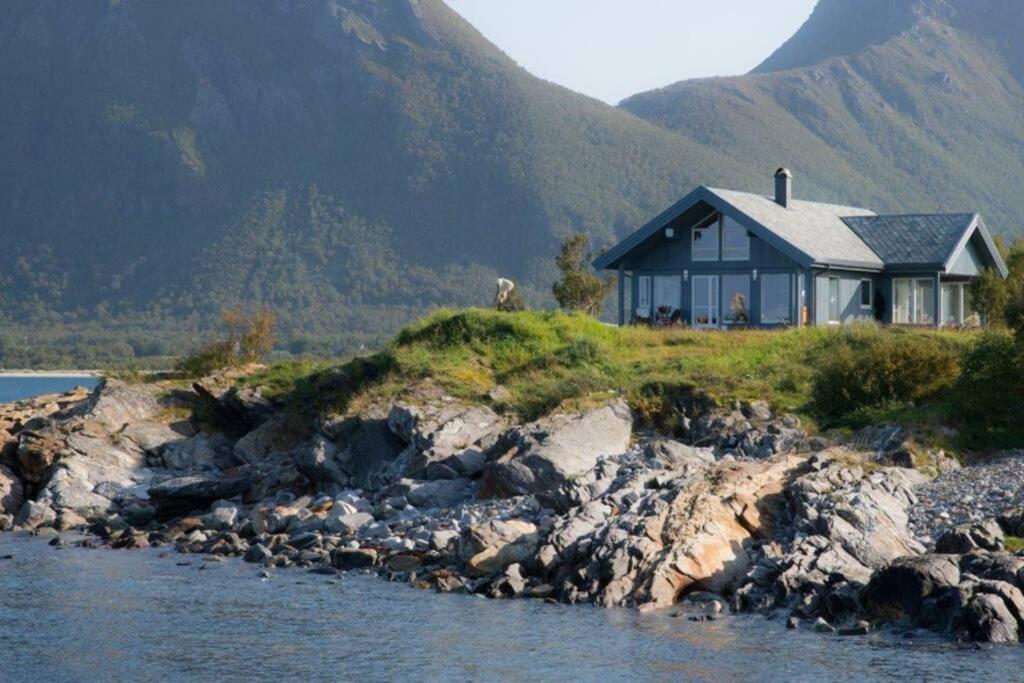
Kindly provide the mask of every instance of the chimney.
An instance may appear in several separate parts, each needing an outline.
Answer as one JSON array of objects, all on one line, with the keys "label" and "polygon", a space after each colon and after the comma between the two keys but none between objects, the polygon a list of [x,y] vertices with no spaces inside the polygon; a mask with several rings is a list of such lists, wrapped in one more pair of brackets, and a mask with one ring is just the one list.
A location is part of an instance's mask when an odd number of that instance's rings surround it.
[{"label": "chimney", "polygon": [[785,208],[789,207],[792,197],[792,174],[788,169],[781,167],[775,173],[775,199],[776,203]]}]

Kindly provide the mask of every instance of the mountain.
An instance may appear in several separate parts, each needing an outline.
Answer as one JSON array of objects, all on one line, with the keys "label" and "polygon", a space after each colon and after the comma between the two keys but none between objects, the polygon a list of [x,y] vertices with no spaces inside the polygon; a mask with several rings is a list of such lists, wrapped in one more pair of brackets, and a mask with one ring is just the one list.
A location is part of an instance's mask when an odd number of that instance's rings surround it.
[{"label": "mountain", "polygon": [[749,180],[747,169],[728,174],[715,151],[622,111],[531,76],[439,0],[118,0],[15,0],[0,5],[0,89],[0,132],[0,232],[9,248],[0,252],[0,311],[10,320],[139,320],[141,324],[207,320],[224,304],[266,303],[282,314],[286,328],[359,340],[394,328],[429,306],[488,303],[498,274],[524,282],[529,298],[539,302],[549,289],[559,236],[583,228],[604,244],[646,219],[700,179]]},{"label": "mountain", "polygon": [[724,151],[732,163],[760,169],[783,163],[795,171],[799,196],[898,211],[979,210],[995,230],[1006,233],[1020,232],[1024,195],[1019,189],[1024,168],[1024,48],[1017,38],[1024,27],[1024,4],[1016,0],[821,0],[804,26],[750,74],[735,77],[692,80],[634,96],[620,104],[623,109],[679,133],[691,141]]}]

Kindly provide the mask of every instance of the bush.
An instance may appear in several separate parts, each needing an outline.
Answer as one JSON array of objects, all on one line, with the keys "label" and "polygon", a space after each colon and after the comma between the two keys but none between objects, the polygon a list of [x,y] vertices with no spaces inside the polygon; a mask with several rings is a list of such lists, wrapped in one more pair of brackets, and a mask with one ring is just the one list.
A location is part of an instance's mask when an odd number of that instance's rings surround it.
[{"label": "bush", "polygon": [[963,362],[963,368],[955,394],[957,413],[963,418],[965,431],[977,434],[994,431],[1024,431],[1024,347],[1009,334],[997,332],[990,332],[981,337],[965,355]]},{"label": "bush", "polygon": [[202,377],[224,368],[237,366],[262,360],[273,348],[275,337],[274,331],[276,323],[275,315],[267,309],[261,309],[250,315],[234,309],[227,309],[222,312],[222,319],[226,334],[225,338],[211,342],[196,352],[180,360],[175,369],[178,374],[185,377]]},{"label": "bush", "polygon": [[848,328],[838,332],[825,341],[812,376],[812,399],[815,411],[827,421],[836,422],[862,409],[878,407],[897,402],[917,401],[931,397],[952,387],[959,375],[959,355],[955,347],[943,343],[938,336],[932,337],[864,326]]},{"label": "bush", "polygon": [[567,311],[576,311],[595,316],[600,313],[605,299],[615,283],[615,277],[610,277],[603,280],[594,274],[590,266],[592,255],[589,251],[589,239],[584,233],[576,233],[563,240],[560,253],[556,260],[556,264],[562,275],[561,279],[552,286],[553,294],[560,307]]}]

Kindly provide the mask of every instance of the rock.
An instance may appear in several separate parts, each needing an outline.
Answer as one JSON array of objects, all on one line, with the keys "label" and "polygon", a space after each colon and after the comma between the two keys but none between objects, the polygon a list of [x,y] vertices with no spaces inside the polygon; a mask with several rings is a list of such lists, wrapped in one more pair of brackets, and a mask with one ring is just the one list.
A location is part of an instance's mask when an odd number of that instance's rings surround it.
[{"label": "rock", "polygon": [[84,402],[73,409],[66,417],[82,417],[96,423],[106,429],[108,433],[118,432],[133,424],[146,421],[158,414],[162,409],[153,392],[146,385],[132,384],[113,379],[105,379]]},{"label": "rock", "polygon": [[409,503],[418,508],[425,509],[448,507],[453,507],[466,500],[472,496],[471,482],[467,479],[460,478],[456,479],[431,481],[420,483],[412,483],[404,494]]},{"label": "rock", "polygon": [[343,439],[344,446],[338,456],[339,461],[343,462],[351,477],[351,484],[366,491],[375,491],[392,482],[390,471],[395,461],[407,447],[406,443],[392,432],[384,419],[355,420],[355,426],[347,428],[339,438]]},{"label": "rock", "polygon": [[6,465],[0,462],[0,514],[17,514],[20,510],[25,500],[24,487],[20,478],[15,474],[13,470]]},{"label": "rock", "polygon": [[517,597],[523,594],[527,586],[527,582],[522,573],[522,569],[519,563],[515,563],[508,566],[505,570],[492,584],[490,591],[491,597],[501,597],[508,598]]},{"label": "rock", "polygon": [[998,523],[1006,536],[1024,537],[1024,508],[1018,507],[1005,510],[997,519]]},{"label": "rock", "polygon": [[205,527],[210,529],[219,530],[230,530],[238,519],[238,507],[232,504],[217,506],[209,513],[202,518]]},{"label": "rock", "polygon": [[220,499],[230,498],[243,493],[252,488],[253,482],[248,476],[231,476],[221,477],[211,474],[196,474],[168,480],[150,487],[149,495],[157,506],[159,514],[165,516],[172,516],[207,506],[210,502]]},{"label": "rock", "polygon": [[994,593],[977,592],[969,601],[961,613],[957,629],[959,637],[965,640],[1000,643],[1005,642],[1019,642],[1020,624],[1002,597]]},{"label": "rock", "polygon": [[234,453],[243,463],[258,463],[272,453],[292,451],[300,445],[303,435],[287,417],[278,417],[264,422],[237,441],[234,447]]},{"label": "rock", "polygon": [[511,564],[524,562],[533,555],[537,548],[538,542],[537,528],[534,524],[518,520],[494,520],[469,527],[463,535],[460,544],[460,555],[469,570],[480,575],[489,575],[505,569]]},{"label": "rock", "polygon": [[899,558],[873,574],[861,597],[867,615],[876,619],[898,620],[905,616],[915,620],[921,611],[924,601],[945,588],[955,588],[960,582],[960,570],[956,555],[931,554],[919,556]]},{"label": "rock", "polygon": [[19,527],[29,529],[52,526],[57,521],[57,513],[48,505],[41,502],[28,500],[24,502],[14,520],[14,524]]},{"label": "rock", "polygon": [[822,633],[830,633],[836,631],[835,627],[830,624],[824,619],[819,617],[815,620],[814,625],[814,631]]},{"label": "rock", "polygon": [[765,421],[772,419],[773,415],[767,402],[765,401],[757,400],[743,403],[741,410],[744,416],[749,419]]},{"label": "rock", "polygon": [[800,628],[801,621],[799,617],[793,616],[789,616],[786,621],[786,628],[790,630],[794,630]]},{"label": "rock", "polygon": [[484,453],[494,442],[504,427],[504,421],[489,408],[482,406],[467,406],[449,402],[434,403],[429,401],[421,405],[395,404],[388,415],[388,427],[410,447],[400,460],[392,473],[394,477],[442,479],[460,477],[474,477],[482,471],[485,460]]},{"label": "rock", "polygon": [[698,468],[714,463],[715,459],[713,449],[709,448],[700,448],[686,445],[678,441],[662,438],[657,438],[647,443],[644,447],[644,454],[647,458],[655,460],[662,464],[667,469],[675,469]]},{"label": "rock", "polygon": [[348,535],[355,535],[360,528],[371,524],[375,521],[373,515],[363,512],[355,512],[353,513],[329,514],[324,523],[324,527],[328,532],[332,533]]},{"label": "rock", "polygon": [[624,400],[617,400],[611,404],[582,414],[570,415],[555,415],[515,429],[503,435],[495,448],[500,457],[485,470],[480,494],[484,496],[506,496],[532,494],[548,498],[557,506],[567,508],[568,501],[561,490],[572,478],[585,474],[593,468],[601,456],[621,454],[627,450],[632,429],[632,415]]},{"label": "rock", "polygon": [[433,550],[444,551],[448,549],[449,545],[458,540],[461,535],[458,531],[452,530],[437,530],[430,533],[429,541],[429,545]]},{"label": "rock", "polygon": [[149,453],[156,453],[169,444],[184,440],[194,435],[195,431],[188,422],[176,425],[177,429],[161,422],[139,421],[130,423],[118,433],[118,441],[128,441],[140,450]]},{"label": "rock", "polygon": [[869,622],[861,620],[851,626],[850,626],[839,629],[838,632],[840,636],[860,636],[869,634],[871,631],[871,626]]},{"label": "rock", "polygon": [[57,459],[60,452],[65,446],[64,436],[55,427],[47,426],[37,431],[26,429],[19,434],[19,443],[17,449],[17,460],[19,473],[25,481],[38,484],[45,481],[49,478],[50,468]]},{"label": "rock", "polygon": [[388,558],[385,563],[386,567],[392,572],[401,573],[418,571],[422,566],[422,560],[414,555],[402,554],[394,555]]},{"label": "rock", "polygon": [[199,434],[187,439],[182,439],[165,444],[159,451],[160,455],[165,467],[173,469],[212,469],[225,460],[231,454],[223,435]]},{"label": "rock", "polygon": [[992,519],[977,523],[960,525],[946,532],[936,541],[935,547],[936,553],[963,554],[977,549],[993,551],[1003,550],[1004,544],[1004,533],[998,522]]},{"label": "rock", "polygon": [[87,526],[88,522],[85,518],[70,510],[62,510],[58,515],[57,521],[55,528],[59,531],[66,531]]},{"label": "rock", "polygon": [[270,550],[260,543],[255,543],[249,547],[244,556],[244,561],[251,563],[264,563],[272,559],[273,554]]},{"label": "rock", "polygon": [[373,567],[377,561],[377,552],[372,549],[366,548],[338,548],[331,552],[331,561],[333,566],[341,570],[353,570]]},{"label": "rock", "polygon": [[315,484],[336,484],[343,487],[349,483],[348,475],[336,458],[338,451],[334,444],[322,437],[314,437],[312,444],[293,451],[293,456],[297,470],[310,481]]}]

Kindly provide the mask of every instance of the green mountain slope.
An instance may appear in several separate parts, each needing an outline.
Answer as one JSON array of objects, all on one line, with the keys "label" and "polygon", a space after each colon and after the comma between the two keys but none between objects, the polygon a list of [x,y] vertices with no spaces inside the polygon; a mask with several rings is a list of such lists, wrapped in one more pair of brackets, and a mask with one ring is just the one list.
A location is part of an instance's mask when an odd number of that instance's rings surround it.
[{"label": "green mountain slope", "polygon": [[1024,4],[1013,0],[822,0],[804,27],[750,75],[689,81],[627,99],[621,107],[704,145],[727,150],[732,162],[758,168],[784,163],[795,171],[799,196],[848,202],[893,211],[980,210],[994,229],[1004,232],[1019,232],[1024,200],[1019,188],[1024,172],[1024,51],[1015,37],[1024,25]]},{"label": "green mountain slope", "polygon": [[714,152],[636,117],[527,74],[439,0],[176,0],[172,2],[89,0],[14,0],[0,5],[0,91],[16,96],[0,98],[0,233],[11,248],[0,252],[0,311],[16,320],[121,318],[172,321],[185,317],[201,321],[225,304],[263,302],[280,310],[288,328],[363,337],[395,328],[426,307],[488,303],[496,274],[520,279],[538,302],[550,283],[552,257],[561,234],[583,228],[607,244],[700,180],[749,181],[746,168],[730,174]]}]

